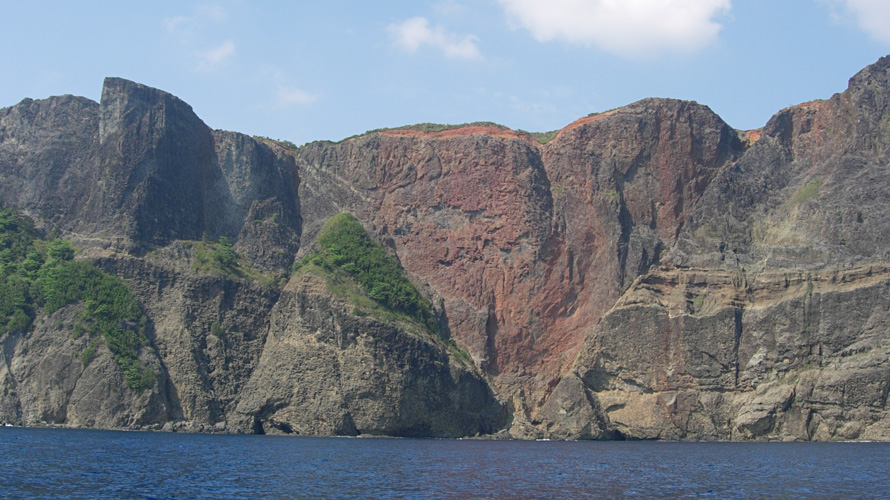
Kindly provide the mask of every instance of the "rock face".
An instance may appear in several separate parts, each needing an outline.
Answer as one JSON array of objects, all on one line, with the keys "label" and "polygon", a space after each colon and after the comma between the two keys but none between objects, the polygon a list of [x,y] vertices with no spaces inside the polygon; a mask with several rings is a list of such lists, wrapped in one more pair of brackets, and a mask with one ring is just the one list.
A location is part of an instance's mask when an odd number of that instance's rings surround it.
[{"label": "rock face", "polygon": [[[693,102],[654,98],[577,120],[544,145],[525,135],[493,126],[473,126],[435,132],[389,129],[334,143],[318,141],[293,151],[235,133],[209,130],[182,101],[168,94],[119,79],[107,79],[100,104],[67,95],[0,109],[0,197],[86,248],[80,256],[125,279],[151,319],[151,347],[142,357],[160,373],[156,388],[136,395],[115,380],[109,359],[81,368],[67,330],[75,311],[64,309],[31,331],[6,334],[0,371],[0,421],[107,427],[175,427],[306,434],[457,436],[499,432],[518,438],[754,440],[890,439],[887,395],[890,390],[890,213],[883,202],[890,197],[890,59],[884,58],[852,78],[848,90],[829,99],[781,110],[761,131],[736,132],[706,107]],[[433,302],[443,340],[425,337],[400,324],[362,317],[320,277],[288,272],[293,259],[307,255],[324,221],[348,210],[395,256],[408,275]],[[220,277],[197,266],[203,246],[223,235],[234,243],[243,273]],[[446,346],[450,340],[469,354],[470,364]]]},{"label": "rock face", "polygon": [[[27,102],[0,111],[0,195],[6,203],[40,219],[48,232],[58,232],[85,247],[80,256],[125,279],[150,319],[149,348],[142,351],[143,362],[159,375],[156,386],[137,394],[127,388],[108,348],[100,344],[97,357],[85,367],[80,358],[88,340],[71,336],[78,311],[69,308],[39,319],[34,331],[5,333],[0,367],[0,421],[30,425],[49,424],[109,428],[154,428],[319,434],[380,434],[451,437],[491,433],[503,426],[504,410],[476,368],[450,356],[444,344],[421,339],[401,328],[353,316],[349,307],[325,292],[281,288],[298,249],[302,227],[298,170],[288,150],[235,133],[209,130],[184,102],[166,93],[119,79],[106,79],[101,104],[70,96]],[[235,271],[220,277],[199,264],[201,249],[221,236],[233,241],[241,262]],[[318,348],[288,350],[288,346],[310,341]],[[290,377],[282,381],[276,368],[289,365]],[[299,397],[300,391],[323,395],[318,401]]]},{"label": "rock face", "polygon": [[[824,101],[784,109],[770,120],[758,141],[737,161],[716,175],[693,208],[675,243],[659,266],[639,277],[605,316],[586,341],[576,363],[538,415],[544,429],[560,437],[575,437],[591,433],[575,420],[592,411],[601,419],[593,432],[616,432],[631,438],[827,440],[832,439],[888,439],[887,395],[890,390],[887,271],[890,222],[882,201],[890,194],[888,154],[890,59],[885,58],[851,78],[849,90]],[[584,400],[589,402],[558,416],[553,411]]]},{"label": "rock face", "polygon": [[302,149],[299,159],[305,179],[300,198],[317,210],[306,211],[306,221],[345,209],[368,221],[383,240],[388,241],[406,269],[441,298],[451,335],[468,350],[478,364],[505,384],[529,393],[522,406],[541,400],[573,359],[591,326],[609,308],[629,282],[655,262],[660,251],[673,244],[683,219],[716,172],[743,152],[738,135],[706,107],[672,100],[646,100],[607,114],[576,122],[545,147],[518,135],[492,128],[470,129],[436,134],[385,132],[338,144],[314,144]]},{"label": "rock face", "polygon": [[[0,111],[0,196],[7,204],[48,220],[55,228],[72,232],[78,237],[103,239],[133,246],[165,245],[175,240],[195,240],[225,236],[233,240],[244,232],[244,248],[263,246],[267,254],[278,251],[291,257],[298,245],[300,218],[296,191],[299,183],[293,159],[280,148],[272,148],[240,134],[210,130],[194,113],[190,106],[170,94],[117,78],[106,79],[100,104],[72,96],[55,97],[42,101],[28,101]],[[276,214],[274,227],[264,227]],[[255,218],[263,223],[259,229],[253,227]]]},{"label": "rock face", "polygon": [[[537,416],[554,436],[575,437],[613,432],[627,438],[715,440],[774,439],[782,440],[887,439],[886,397],[890,376],[885,335],[890,319],[886,302],[888,279],[886,267],[867,267],[811,273],[764,272],[752,277],[740,272],[654,271],[641,278],[607,315],[587,343],[572,372],[564,378]],[[600,419],[593,430],[584,429],[575,416],[593,410]],[[583,401],[587,403],[563,413],[558,419],[554,409]]]},{"label": "rock face", "polygon": [[433,436],[456,437],[494,432],[502,419],[502,410],[485,382],[473,374],[472,367],[453,360],[434,343],[373,319],[352,316],[348,302],[331,297],[323,281],[316,277],[303,275],[295,278],[286,286],[271,315],[272,324],[259,363],[245,386],[236,411],[242,418],[241,429],[264,433],[277,432],[316,435],[350,435]]},{"label": "rock face", "polygon": [[[69,333],[79,311],[69,307],[58,311],[26,335],[19,333],[9,333],[3,340],[4,363],[0,369],[1,420],[29,425],[43,423],[64,422],[72,426],[110,428],[145,427],[166,422],[171,417],[166,406],[163,385],[137,395],[125,387],[122,373],[114,362],[110,351],[103,345],[95,359],[84,368],[80,356],[88,341],[85,336],[72,340]],[[146,355],[142,358],[150,367],[158,369],[160,364],[155,356]]]}]

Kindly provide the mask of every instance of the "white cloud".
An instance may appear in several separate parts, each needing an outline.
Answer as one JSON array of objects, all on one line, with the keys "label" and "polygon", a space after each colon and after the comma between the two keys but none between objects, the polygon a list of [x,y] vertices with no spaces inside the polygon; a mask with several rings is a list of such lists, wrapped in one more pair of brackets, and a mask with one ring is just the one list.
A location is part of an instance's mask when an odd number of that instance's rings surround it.
[{"label": "white cloud", "polygon": [[199,17],[210,21],[219,22],[226,20],[228,16],[226,11],[221,5],[205,4],[196,7],[196,12]]},{"label": "white cloud", "polygon": [[886,0],[834,0],[835,3],[841,3],[845,5],[847,11],[855,17],[856,21],[861,29],[869,34],[873,38],[886,43],[890,43],[890,3]]},{"label": "white cloud", "polygon": [[227,20],[227,13],[222,7],[215,5],[199,5],[193,9],[193,14],[188,16],[182,15],[169,17],[162,19],[162,24],[168,33],[182,37],[193,37],[199,32],[213,25],[221,24]]},{"label": "white cloud", "polygon": [[445,16],[453,16],[463,14],[466,9],[465,6],[456,0],[442,0],[435,4],[433,8],[437,14]]},{"label": "white cloud", "polygon": [[235,54],[235,44],[230,40],[224,42],[220,45],[207,50],[197,52],[198,61],[197,68],[200,71],[210,71],[217,68]]},{"label": "white cloud", "polygon": [[395,46],[412,54],[424,46],[429,46],[441,50],[447,58],[456,59],[481,59],[481,54],[476,45],[478,38],[473,35],[459,35],[448,32],[440,26],[430,27],[428,19],[421,17],[415,17],[398,24],[389,25],[388,30],[393,38]]},{"label": "white cloud", "polygon": [[731,7],[731,0],[550,0],[546,2],[538,0],[498,0],[507,13],[511,23],[530,31],[534,38],[541,42],[558,41],[595,47],[621,56],[634,58],[649,57],[665,52],[693,52],[715,42],[722,27],[714,18],[729,11]]},{"label": "white cloud", "polygon": [[279,111],[291,108],[295,106],[307,106],[312,104],[319,100],[323,95],[314,93],[290,84],[294,80],[288,73],[274,66],[269,66],[260,70],[258,77],[258,81],[268,84],[268,100],[263,104],[258,106],[259,109]]},{"label": "white cloud", "polygon": [[313,103],[318,100],[318,95],[310,93],[298,88],[282,86],[279,86],[276,92],[276,102],[278,108],[283,108],[290,107],[294,105],[298,105],[305,106]]},{"label": "white cloud", "polygon": [[163,19],[163,24],[168,32],[175,33],[183,29],[184,26],[190,23],[190,18],[183,16],[176,16],[172,17]]},{"label": "white cloud", "polygon": [[206,72],[215,70],[221,67],[236,54],[236,43],[230,40],[219,43],[216,33],[220,32],[220,27],[228,23],[228,15],[225,9],[220,6],[212,4],[200,4],[192,8],[191,14],[167,17],[162,20],[162,25],[168,34],[169,40],[174,44],[177,56],[185,58],[195,71]]}]

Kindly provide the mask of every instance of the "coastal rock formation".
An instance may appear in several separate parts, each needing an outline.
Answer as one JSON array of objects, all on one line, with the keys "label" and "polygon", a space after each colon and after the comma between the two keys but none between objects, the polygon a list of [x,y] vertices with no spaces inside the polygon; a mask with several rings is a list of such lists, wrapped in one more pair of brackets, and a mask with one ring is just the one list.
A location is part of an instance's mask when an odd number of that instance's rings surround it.
[{"label": "coastal rock formation", "polygon": [[[299,176],[293,156],[284,148],[235,133],[209,130],[186,104],[171,95],[130,82],[107,78],[101,104],[67,96],[23,103],[0,111],[0,194],[5,203],[33,216],[48,234],[60,234],[82,247],[80,257],[125,280],[150,320],[147,346],[139,355],[158,377],[155,386],[139,393],[127,387],[110,351],[102,343],[90,364],[81,362],[87,339],[73,334],[78,313],[76,304],[46,317],[38,315],[34,331],[4,332],[0,382],[0,421],[29,425],[55,424],[105,428],[159,428],[204,431],[280,432],[457,436],[491,433],[504,424],[502,407],[476,369],[450,356],[446,345],[421,339],[395,325],[384,325],[343,312],[321,324],[312,324],[304,309],[286,310],[297,299],[285,284],[299,244],[302,224],[298,194]],[[325,356],[367,360],[367,365],[348,363],[309,373],[281,382],[269,367],[285,362],[274,355],[283,351],[280,335],[295,335],[287,321],[314,326],[327,338],[331,329],[346,330],[352,344],[328,346]],[[332,415],[316,416],[310,401],[292,400],[294,420],[286,421],[279,415],[281,391],[294,391],[305,385],[322,394],[335,394],[352,379],[348,400],[332,403],[331,411],[352,422],[348,427],[317,424]],[[221,267],[214,260],[223,237],[235,243],[231,250],[239,257],[234,267]],[[385,385],[375,376],[408,367],[406,377]],[[327,309],[334,308],[334,297],[315,298]],[[362,374],[376,375],[362,382]]]},{"label": "coastal rock formation", "polygon": [[[34,218],[45,233],[64,236],[83,248],[79,256],[124,279],[150,319],[149,343],[139,356],[159,375],[155,388],[136,394],[124,386],[108,352],[84,368],[77,359],[78,341],[70,336],[76,304],[39,320],[34,330],[5,333],[0,368],[0,420],[33,424],[348,435],[457,436],[495,433],[520,438],[601,439],[782,440],[890,439],[887,396],[890,391],[890,213],[884,201],[890,197],[890,57],[854,75],[846,92],[779,111],[761,131],[735,131],[704,105],[686,101],[651,98],[575,121],[544,144],[525,134],[489,124],[427,130],[408,128],[372,132],[336,143],[319,141],[296,149],[205,126],[186,104],[171,95],[120,79],[106,79],[101,104],[71,95],[21,103],[0,111],[0,199]],[[406,324],[365,316],[323,276],[291,272],[291,263],[312,253],[316,236],[327,219],[349,211],[390,253],[434,307],[439,335],[416,331]]]},{"label": "coastal rock formation", "polygon": [[[168,93],[117,78],[106,79],[100,104],[73,96],[54,97],[41,101],[27,100],[0,113],[0,200],[48,222],[54,230],[69,231],[73,238],[104,240],[121,248],[162,246],[178,240],[226,237],[233,239],[244,233],[243,247],[262,246],[267,254],[279,251],[291,258],[298,244],[300,222],[296,189],[300,181],[292,158],[280,147],[273,148],[240,134],[211,130],[195,115],[190,106]],[[253,229],[254,220],[265,222],[277,214],[275,225],[283,228]]]},{"label": "coastal rock formation", "polygon": [[[890,196],[888,149],[890,59],[885,58],[851,78],[849,90],[828,100],[787,108],[772,118],[757,141],[736,163],[718,173],[693,209],[675,244],[659,267],[639,277],[609,311],[588,339],[571,372],[560,383],[583,387],[579,393],[592,403],[568,413],[596,411],[602,432],[618,432],[629,438],[826,440],[831,439],[888,439],[887,395],[890,390],[888,273],[890,222],[884,201]],[[549,407],[565,407],[582,399],[577,395],[562,396],[559,389],[538,416],[544,428],[559,436],[576,437],[583,433],[570,417],[555,418]]]},{"label": "coastal rock formation", "polygon": [[[888,268],[868,266],[835,271],[790,273],[774,271],[748,275],[740,271],[658,270],[640,278],[609,312],[583,349],[572,372],[564,378],[538,416],[548,432],[557,437],[580,437],[592,431],[582,429],[575,415],[595,411],[598,433],[616,433],[626,438],[714,440],[775,439],[779,440],[886,439],[888,420],[886,402],[890,369],[885,333],[890,321],[887,304]],[[553,409],[580,403],[585,404],[557,415]]]},{"label": "coastal rock formation", "polygon": [[506,386],[524,391],[522,406],[534,408],[572,362],[589,330],[633,279],[656,261],[660,252],[673,244],[683,219],[714,175],[744,150],[737,134],[706,107],[681,101],[652,99],[576,122],[544,146],[520,135],[487,126],[435,133],[387,131],[335,144],[319,143],[304,147],[297,158],[304,178],[301,191],[307,225],[345,209],[375,227],[380,239],[389,243],[407,271],[440,298],[447,316],[449,333],[466,348],[480,366]]},{"label": "coastal rock formation", "polygon": [[474,374],[471,366],[449,357],[433,339],[411,334],[375,319],[350,314],[350,303],[331,296],[323,280],[312,275],[299,275],[287,285],[271,314],[271,328],[257,366],[243,389],[236,413],[243,417],[242,429],[263,433],[278,432],[311,435],[368,435],[457,437],[493,433],[502,422],[502,410],[485,382]]}]

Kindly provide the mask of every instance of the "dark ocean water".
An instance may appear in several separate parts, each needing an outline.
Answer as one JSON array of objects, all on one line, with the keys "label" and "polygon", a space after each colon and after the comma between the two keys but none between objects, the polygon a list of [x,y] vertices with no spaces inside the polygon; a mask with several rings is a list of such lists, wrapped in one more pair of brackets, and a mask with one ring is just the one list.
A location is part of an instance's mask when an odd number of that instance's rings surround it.
[{"label": "dark ocean water", "polygon": [[454,498],[463,499],[486,498],[710,498],[890,498],[890,443],[675,443],[653,442],[545,442],[314,438],[185,434],[46,429],[0,428],[0,498],[145,498],[149,499],[228,498]]}]

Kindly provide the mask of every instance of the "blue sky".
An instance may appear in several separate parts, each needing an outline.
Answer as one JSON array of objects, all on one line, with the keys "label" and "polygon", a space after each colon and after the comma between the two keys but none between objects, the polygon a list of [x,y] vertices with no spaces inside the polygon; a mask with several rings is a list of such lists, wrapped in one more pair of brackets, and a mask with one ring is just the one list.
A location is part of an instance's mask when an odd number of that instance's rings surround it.
[{"label": "blue sky", "polygon": [[780,108],[844,91],[851,75],[890,52],[890,0],[431,0],[250,2],[239,0],[160,1],[149,2],[0,0],[4,28],[0,33],[0,108],[12,105],[23,99],[75,93],[98,101],[104,76],[119,76],[168,91],[188,102],[210,127],[290,140],[298,144],[321,139],[337,140],[372,129],[424,122],[449,123],[492,121],[531,132],[557,129],[588,113],[620,107],[645,97],[669,97],[693,100],[708,105],[736,129],[760,128]]}]

